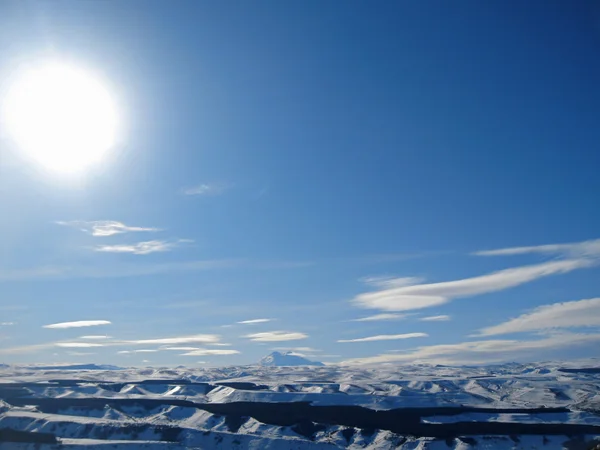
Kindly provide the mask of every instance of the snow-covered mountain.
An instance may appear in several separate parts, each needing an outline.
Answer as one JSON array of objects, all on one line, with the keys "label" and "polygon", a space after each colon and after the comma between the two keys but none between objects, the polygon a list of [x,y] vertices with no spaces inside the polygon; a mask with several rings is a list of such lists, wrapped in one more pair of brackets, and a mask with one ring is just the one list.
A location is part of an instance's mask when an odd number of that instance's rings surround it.
[{"label": "snow-covered mountain", "polygon": [[259,361],[259,365],[264,366],[272,367],[295,366],[324,366],[323,363],[316,361],[312,361],[298,354],[291,352],[286,352],[282,353],[276,351],[264,357]]}]

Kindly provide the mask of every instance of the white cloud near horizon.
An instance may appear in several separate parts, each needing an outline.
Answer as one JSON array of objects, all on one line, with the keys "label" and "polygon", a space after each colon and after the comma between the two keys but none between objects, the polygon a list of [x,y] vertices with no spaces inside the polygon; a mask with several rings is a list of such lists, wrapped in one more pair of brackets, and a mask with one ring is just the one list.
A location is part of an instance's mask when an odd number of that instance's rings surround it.
[{"label": "white cloud near horizon", "polygon": [[87,339],[94,340],[111,339],[111,336],[103,335],[83,335],[85,336],[81,336],[77,339]]},{"label": "white cloud near horizon", "polygon": [[71,348],[85,348],[98,347],[102,347],[105,345],[97,343],[81,342],[59,342],[54,344],[54,345],[58,347]]},{"label": "white cloud near horizon", "polygon": [[112,323],[107,320],[82,320],[84,321],[79,321],[56,323],[54,324],[44,325],[43,328],[54,329],[62,329],[84,327],[95,326],[108,325]]},{"label": "white cloud near horizon", "polygon": [[529,312],[500,324],[479,330],[479,336],[487,336],[564,328],[589,327],[596,327],[600,326],[600,298],[588,299],[544,305],[538,307]]},{"label": "white cloud near horizon", "polygon": [[508,289],[547,276],[570,272],[574,270],[593,266],[597,261],[586,259],[570,259],[564,260],[547,262],[539,264],[506,269],[475,277],[451,281],[386,288],[358,295],[351,302],[362,308],[380,309],[386,311],[404,311],[427,308],[447,303],[453,298],[468,297]]},{"label": "white cloud near horizon", "polygon": [[532,246],[515,247],[491,250],[479,251],[472,253],[478,256],[504,256],[526,254],[530,253],[549,254],[557,254],[569,257],[600,257],[600,239],[595,239],[581,242],[562,244],[556,244]]},{"label": "white cloud near horizon", "polygon": [[179,344],[198,343],[212,343],[219,342],[221,336],[210,334],[200,334],[196,335],[169,338],[147,339],[135,340],[123,341],[127,344],[150,345],[154,344],[159,345],[167,345],[171,344],[175,345]]},{"label": "white cloud near horizon", "polygon": [[103,237],[132,232],[156,232],[161,230],[157,228],[147,227],[128,226],[121,222],[108,220],[100,221],[83,221],[78,220],[74,221],[58,221],[57,224],[61,225],[74,227],[92,235],[98,237]]},{"label": "white cloud near horizon", "polygon": [[530,356],[532,352],[547,351],[600,342],[600,333],[588,334],[562,333],[535,340],[496,340],[472,341],[455,344],[447,344],[419,347],[414,351],[398,354],[387,353],[365,358],[355,358],[341,362],[349,365],[359,364],[406,363],[465,364],[482,364],[511,361],[518,357]]},{"label": "white cloud near horizon", "polygon": [[366,337],[362,338],[348,339],[343,339],[336,341],[339,343],[370,342],[375,341],[379,341],[394,340],[415,338],[424,337],[428,337],[428,334],[424,333],[416,332],[418,333],[410,333],[394,335],[379,335]]},{"label": "white cloud near horizon", "polygon": [[196,186],[191,187],[183,189],[182,192],[185,195],[195,196],[210,195],[218,195],[223,193],[231,187],[231,185],[223,183],[203,183]]},{"label": "white cloud near horizon", "polygon": [[451,320],[451,317],[448,315],[438,315],[436,316],[431,316],[420,318],[417,320],[424,321],[447,321]]},{"label": "white cloud near horizon", "polygon": [[155,240],[140,242],[132,244],[101,245],[94,247],[94,250],[98,252],[119,253],[129,253],[137,255],[145,255],[158,252],[165,252],[170,251],[184,243],[189,243],[193,241],[186,239],[180,239],[175,241]]},{"label": "white cloud near horizon", "polygon": [[406,318],[409,315],[405,314],[387,313],[378,314],[374,315],[351,320],[351,321],[358,322],[378,321],[391,320],[398,320]]},{"label": "white cloud near horizon", "polygon": [[274,331],[270,332],[255,333],[243,336],[243,337],[251,339],[252,341],[263,342],[273,342],[284,341],[299,340],[303,339],[308,338],[308,335],[303,333],[298,332],[282,331]]},{"label": "white cloud near horizon", "polygon": [[142,353],[153,353],[158,352],[158,349],[136,349],[134,350],[127,350],[117,351],[117,354],[123,354]]},{"label": "white cloud near horizon", "polygon": [[[61,347],[83,348],[88,347],[122,347],[140,345],[151,345],[176,346],[180,344],[197,344],[214,345],[219,344],[220,336],[208,334],[200,334],[196,335],[163,338],[151,339],[127,340],[111,340],[109,336],[101,343],[94,341],[95,337],[91,342],[63,342],[65,341],[52,342],[7,348],[0,347],[0,354],[20,354],[34,352],[48,349],[56,346]],[[198,349],[195,347],[187,347],[178,349],[184,351],[191,349]],[[155,351],[166,350],[166,348],[159,348]],[[90,339],[90,336],[80,338],[85,338]]]},{"label": "white cloud near horizon", "polygon": [[199,349],[184,353],[179,356],[224,356],[229,355],[240,354],[239,350],[227,349]]},{"label": "white cloud near horizon", "polygon": [[164,346],[160,348],[161,350],[172,351],[189,351],[200,350],[200,348],[196,347],[184,347],[186,346],[178,347],[164,347]]},{"label": "white cloud near horizon", "polygon": [[273,321],[275,319],[267,318],[262,318],[258,319],[254,319],[241,321],[237,322],[237,324],[249,324],[264,323]]},{"label": "white cloud near horizon", "polygon": [[322,352],[322,350],[309,347],[273,347],[272,350],[279,351],[289,351],[300,352],[315,353]]}]

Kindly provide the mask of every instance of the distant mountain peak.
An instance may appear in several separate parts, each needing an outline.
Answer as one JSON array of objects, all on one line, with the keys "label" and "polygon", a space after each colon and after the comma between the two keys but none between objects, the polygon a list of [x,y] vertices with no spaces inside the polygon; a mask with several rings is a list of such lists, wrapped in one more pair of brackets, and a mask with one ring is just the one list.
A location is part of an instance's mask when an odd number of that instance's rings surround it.
[{"label": "distant mountain peak", "polygon": [[316,361],[312,361],[299,354],[290,351],[286,352],[282,352],[274,351],[260,360],[258,365],[274,367],[285,366],[323,366],[323,363]]}]

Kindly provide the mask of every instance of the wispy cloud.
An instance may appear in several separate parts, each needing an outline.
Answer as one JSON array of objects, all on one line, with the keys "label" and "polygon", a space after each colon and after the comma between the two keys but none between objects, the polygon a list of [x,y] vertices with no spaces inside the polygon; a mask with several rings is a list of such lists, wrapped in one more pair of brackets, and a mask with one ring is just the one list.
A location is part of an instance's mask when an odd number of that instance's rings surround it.
[{"label": "wispy cloud", "polygon": [[[219,344],[220,336],[209,334],[194,335],[162,338],[149,339],[127,340],[119,340],[106,338],[101,343],[93,340],[97,337],[91,339],[92,342],[66,342],[62,341],[8,348],[0,348],[0,354],[20,354],[34,352],[48,349],[56,346],[70,348],[107,347],[128,347],[140,345],[163,345],[163,348],[151,349],[142,349],[141,353],[171,349],[181,351],[200,350],[196,347],[179,347],[180,344],[197,344],[214,345]],[[141,349],[133,350],[123,350],[121,354],[132,353],[139,353]],[[85,336],[79,339],[86,339],[90,340],[90,336]],[[67,326],[62,328],[71,328],[71,326]],[[62,324],[52,324],[55,325],[64,325]]]},{"label": "wispy cloud", "polygon": [[220,183],[205,183],[195,186],[183,189],[182,192],[185,195],[197,196],[218,195],[223,193],[227,190],[232,187],[230,184]]},{"label": "wispy cloud", "polygon": [[84,348],[99,347],[103,347],[104,345],[99,343],[81,342],[60,342],[53,344],[58,347],[71,348]]},{"label": "wispy cloud", "polygon": [[322,350],[309,347],[273,347],[272,350],[281,351],[290,351],[294,352],[311,353],[315,353],[322,352]]},{"label": "wispy cloud", "polygon": [[[60,267],[52,267],[37,267],[22,269],[4,269],[0,270],[0,281],[25,281],[33,279],[43,279],[59,277],[62,275],[64,269]],[[1,310],[13,310],[24,309],[23,305],[9,305],[0,307]]]},{"label": "wispy cloud", "polygon": [[21,354],[34,352],[42,350],[47,350],[54,347],[55,343],[44,343],[42,344],[36,344],[28,345],[13,347],[8,347],[0,346],[0,354],[15,354],[19,355]]},{"label": "wispy cloud", "polygon": [[385,289],[392,288],[397,288],[414,285],[422,282],[424,278],[416,277],[395,277],[385,275],[381,276],[374,276],[364,277],[358,280],[368,285],[373,287]]},{"label": "wispy cloud", "polygon": [[352,319],[352,321],[359,322],[379,321],[394,320],[398,320],[406,318],[408,314],[385,313],[364,317],[356,319]]},{"label": "wispy cloud", "polygon": [[346,364],[358,364],[401,363],[415,363],[424,362],[442,364],[479,364],[508,361],[517,358],[530,356],[532,352],[547,351],[600,342],[600,334],[582,334],[562,333],[535,340],[496,340],[474,341],[460,343],[419,347],[415,351],[398,354],[382,354],[370,357],[352,359],[342,362]]},{"label": "wispy cloud", "polygon": [[184,346],[178,347],[180,346],[173,347],[167,346],[165,347],[161,347],[161,350],[172,351],[189,351],[200,350],[200,348],[196,347],[190,347]]},{"label": "wispy cloud", "polygon": [[241,324],[249,324],[264,323],[269,322],[274,320],[275,319],[265,318],[261,318],[259,319],[255,319],[240,321],[236,323]]},{"label": "wispy cloud", "polygon": [[529,253],[550,254],[557,254],[572,258],[585,257],[600,257],[600,239],[595,239],[576,243],[556,244],[533,246],[515,247],[474,252],[474,254],[480,256],[503,256],[525,254]]},{"label": "wispy cloud", "polygon": [[530,312],[503,323],[480,330],[479,335],[486,336],[554,329],[561,328],[568,328],[600,326],[600,298],[589,299],[544,305],[537,308]]},{"label": "wispy cloud", "polygon": [[[22,269],[0,269],[0,282],[14,282],[35,280],[56,279],[103,278],[118,278],[157,275],[173,273],[206,271],[211,270],[239,269],[254,270],[290,270],[307,266],[310,263],[281,261],[252,261],[254,260],[238,259],[225,259],[176,261],[165,263],[142,263],[138,261],[131,263],[120,262],[108,265],[89,265],[45,267]],[[26,309],[20,305],[11,305],[9,309]],[[7,308],[0,305],[0,309]]]},{"label": "wispy cloud", "polygon": [[239,350],[227,349],[199,349],[184,353],[180,356],[224,356],[229,355],[240,354]]},{"label": "wispy cloud", "polygon": [[388,311],[405,311],[426,308],[443,304],[454,298],[466,297],[508,289],[547,276],[570,272],[574,270],[593,266],[597,262],[587,259],[569,259],[507,269],[476,277],[446,282],[412,285],[400,287],[386,288],[380,290],[359,295],[353,299],[353,303],[360,307],[378,309]]},{"label": "wispy cloud", "polygon": [[448,315],[437,315],[435,316],[431,316],[425,317],[418,319],[421,321],[447,321],[451,320],[451,317]]},{"label": "wispy cloud", "polygon": [[86,335],[84,336],[80,336],[79,339],[102,340],[107,339],[111,339],[111,336],[103,335]]},{"label": "wispy cloud", "polygon": [[14,322],[0,322],[0,326],[11,326],[15,324]]},{"label": "wispy cloud", "polygon": [[117,354],[123,354],[142,353],[151,353],[158,352],[158,350],[156,349],[137,349],[133,350],[126,350],[118,351]]},{"label": "wispy cloud", "polygon": [[155,240],[141,242],[133,244],[101,245],[94,247],[94,250],[98,252],[121,253],[129,253],[139,255],[145,255],[158,252],[165,252],[170,251],[177,247],[181,246],[183,244],[192,242],[191,240],[185,239],[180,239],[175,241]]},{"label": "wispy cloud", "polygon": [[263,342],[273,342],[284,341],[299,340],[304,339],[309,336],[301,332],[279,331],[273,331],[271,332],[266,332],[250,334],[242,337],[251,339],[252,341]]},{"label": "wispy cloud", "polygon": [[132,232],[152,232],[161,231],[160,229],[151,227],[128,226],[121,222],[108,220],[100,221],[83,221],[77,220],[75,221],[58,221],[57,224],[67,226],[73,227],[97,237],[103,237]]},{"label": "wispy cloud", "polygon": [[167,338],[149,339],[136,340],[124,341],[129,344],[148,345],[154,345],[152,344],[161,345],[170,345],[184,344],[195,343],[211,343],[220,341],[220,336],[211,334],[201,334],[197,335]]},{"label": "wispy cloud", "polygon": [[428,334],[419,332],[417,333],[412,333],[393,335],[379,335],[353,339],[345,339],[339,340],[336,342],[342,343],[365,342],[378,341],[395,340],[415,338],[424,337],[428,337]]},{"label": "wispy cloud", "polygon": [[73,328],[95,326],[108,325],[112,322],[105,320],[83,320],[81,321],[65,322],[46,325],[43,326],[43,328],[54,329],[60,329]]}]

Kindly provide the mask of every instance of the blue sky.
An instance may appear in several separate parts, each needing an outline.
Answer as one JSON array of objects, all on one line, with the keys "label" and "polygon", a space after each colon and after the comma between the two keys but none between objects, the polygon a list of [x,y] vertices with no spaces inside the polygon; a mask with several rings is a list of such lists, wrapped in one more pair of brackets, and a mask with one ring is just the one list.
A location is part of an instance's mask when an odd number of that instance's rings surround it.
[{"label": "blue sky", "polygon": [[97,362],[124,365],[211,365],[252,363],[275,348],[292,349],[321,361],[471,363],[593,356],[600,340],[600,243],[598,123],[600,112],[600,10],[596,2],[378,2],[180,2],[177,7],[161,2],[9,2],[0,5],[0,77],[5,85],[21,62],[50,57],[77,63],[106,79],[120,106],[124,132],[107,160],[77,179],[46,173],[23,158],[3,130],[0,143],[0,358],[1,362]]}]

